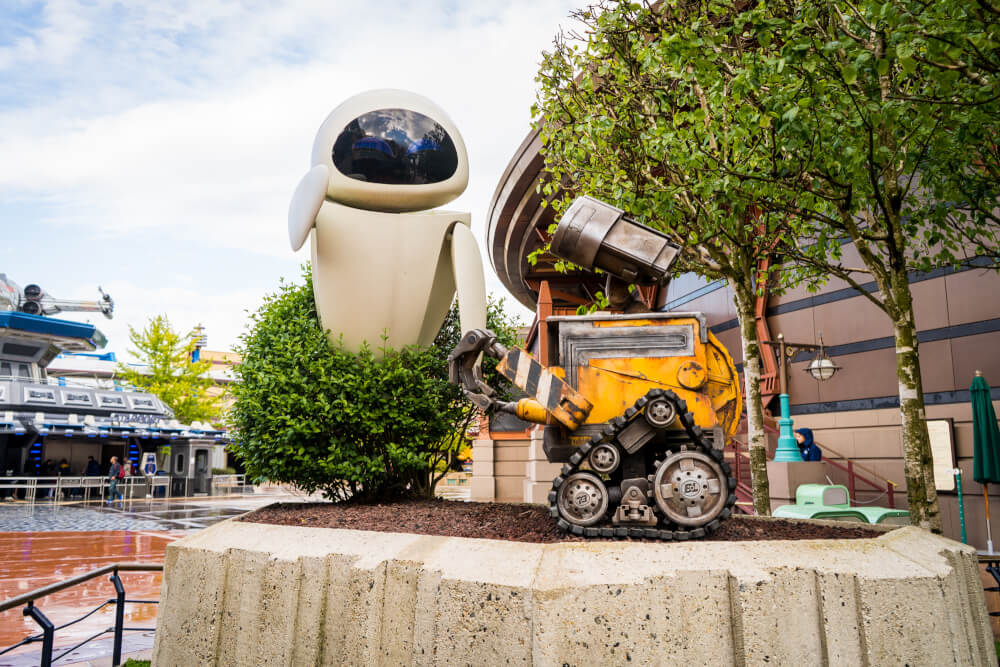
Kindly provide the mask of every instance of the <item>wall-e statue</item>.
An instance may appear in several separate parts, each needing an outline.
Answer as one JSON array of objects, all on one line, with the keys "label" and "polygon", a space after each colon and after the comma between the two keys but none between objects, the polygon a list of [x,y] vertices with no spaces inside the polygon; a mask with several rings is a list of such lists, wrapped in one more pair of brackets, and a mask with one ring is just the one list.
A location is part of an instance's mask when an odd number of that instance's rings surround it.
[{"label": "wall-e statue", "polygon": [[471,231],[469,213],[428,209],[448,203],[463,193],[468,181],[468,160],[462,136],[443,110],[425,97],[401,90],[375,90],[355,95],[334,109],[320,127],[313,146],[312,167],[298,185],[289,208],[288,227],[292,250],[297,250],[311,237],[313,285],[318,314],[334,345],[342,337],[347,349],[358,349],[365,341],[377,350],[385,332],[392,347],[432,344],[457,291],[462,331],[486,327],[485,283],[479,250]]}]

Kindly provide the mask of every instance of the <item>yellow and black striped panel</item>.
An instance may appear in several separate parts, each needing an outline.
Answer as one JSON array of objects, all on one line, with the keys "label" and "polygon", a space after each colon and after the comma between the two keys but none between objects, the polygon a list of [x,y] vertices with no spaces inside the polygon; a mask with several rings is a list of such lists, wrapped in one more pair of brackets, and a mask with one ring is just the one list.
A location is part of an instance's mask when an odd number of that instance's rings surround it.
[{"label": "yellow and black striped panel", "polygon": [[590,402],[560,378],[546,369],[528,353],[518,348],[512,348],[497,366],[497,370],[515,385],[525,391],[528,395],[536,400],[559,421],[572,430],[577,428],[584,420],[592,407]]}]

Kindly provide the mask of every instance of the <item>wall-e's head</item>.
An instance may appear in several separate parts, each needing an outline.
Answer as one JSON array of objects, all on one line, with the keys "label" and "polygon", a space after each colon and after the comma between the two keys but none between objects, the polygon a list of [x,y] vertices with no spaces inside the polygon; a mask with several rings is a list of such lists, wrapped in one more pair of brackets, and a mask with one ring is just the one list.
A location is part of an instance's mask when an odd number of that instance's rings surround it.
[{"label": "wall-e's head", "polygon": [[335,108],[319,128],[312,151],[312,168],[297,188],[289,213],[289,231],[293,249],[301,247],[324,198],[359,209],[386,212],[406,212],[430,209],[448,203],[460,195],[467,186],[469,169],[465,144],[455,125],[442,109],[425,97],[403,90],[383,89],[365,92],[350,98]]}]

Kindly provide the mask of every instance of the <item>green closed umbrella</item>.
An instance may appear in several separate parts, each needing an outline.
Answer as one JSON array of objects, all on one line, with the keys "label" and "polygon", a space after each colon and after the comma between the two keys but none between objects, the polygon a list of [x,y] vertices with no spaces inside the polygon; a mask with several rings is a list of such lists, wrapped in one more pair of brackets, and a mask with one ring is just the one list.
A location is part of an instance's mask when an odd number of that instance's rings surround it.
[{"label": "green closed umbrella", "polygon": [[989,554],[993,552],[993,548],[990,523],[988,493],[988,485],[1000,483],[1000,430],[992,403],[990,386],[982,376],[981,372],[977,371],[970,388],[973,417],[974,441],[974,461],[973,476],[975,481],[984,485],[984,495],[988,540],[987,545]]}]

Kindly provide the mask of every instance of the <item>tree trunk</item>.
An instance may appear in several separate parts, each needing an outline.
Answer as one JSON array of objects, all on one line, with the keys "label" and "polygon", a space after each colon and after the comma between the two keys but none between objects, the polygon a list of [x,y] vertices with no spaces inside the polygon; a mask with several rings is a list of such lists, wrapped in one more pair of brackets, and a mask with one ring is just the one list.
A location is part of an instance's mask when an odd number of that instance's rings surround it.
[{"label": "tree trunk", "polygon": [[943,532],[933,472],[933,461],[927,428],[918,350],[918,344],[912,306],[912,297],[905,271],[895,271],[893,275],[892,298],[898,316],[894,320],[895,345],[904,455],[904,472],[906,480],[908,501],[912,524],[937,533]]},{"label": "tree trunk", "polygon": [[760,388],[760,348],[755,319],[753,284],[747,285],[729,278],[729,284],[734,290],[741,333],[746,406],[748,429],[748,439],[754,508],[757,515],[770,516],[770,497],[766,463],[767,445]]}]

